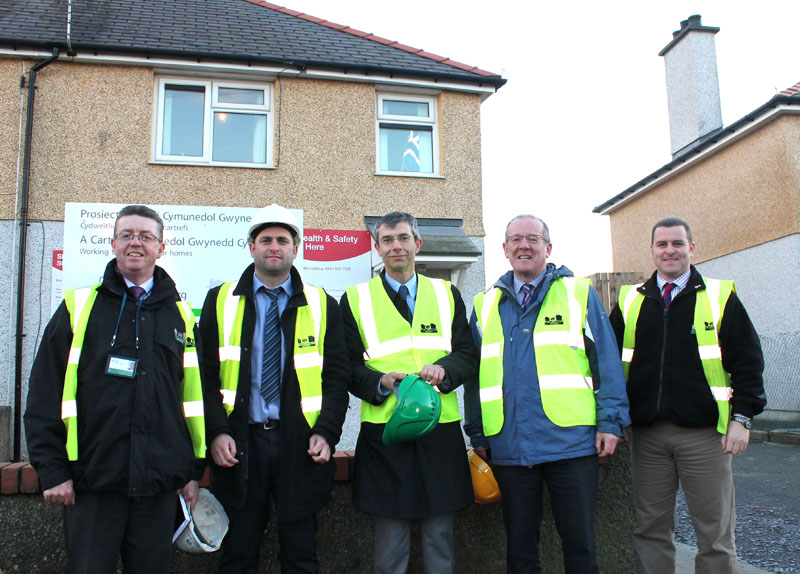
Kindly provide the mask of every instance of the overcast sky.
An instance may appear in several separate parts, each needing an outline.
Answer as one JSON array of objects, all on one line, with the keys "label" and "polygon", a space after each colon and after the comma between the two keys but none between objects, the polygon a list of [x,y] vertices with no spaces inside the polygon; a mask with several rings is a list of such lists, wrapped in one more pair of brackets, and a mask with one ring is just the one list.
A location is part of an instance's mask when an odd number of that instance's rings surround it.
[{"label": "overcast sky", "polygon": [[506,221],[518,213],[533,213],[548,221],[554,246],[551,261],[569,266],[578,276],[612,269],[608,218],[592,214],[592,209],[671,160],[663,59],[657,55],[688,16],[700,13],[703,25],[722,29],[715,37],[724,125],[730,125],[800,79],[797,44],[800,27],[800,0],[748,2],[672,0],[668,2],[624,1],[523,2],[462,0],[405,0],[401,3],[370,0],[289,0],[279,4],[501,74],[509,82],[482,104],[483,197],[486,236],[487,281],[491,283],[508,268],[501,246]]}]

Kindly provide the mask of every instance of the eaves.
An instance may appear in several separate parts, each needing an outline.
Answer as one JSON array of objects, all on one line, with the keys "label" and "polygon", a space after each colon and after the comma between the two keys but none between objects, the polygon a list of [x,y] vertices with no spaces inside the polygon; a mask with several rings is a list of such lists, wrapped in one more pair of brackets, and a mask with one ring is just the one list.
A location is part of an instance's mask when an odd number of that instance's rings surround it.
[{"label": "eaves", "polygon": [[785,114],[800,114],[800,94],[790,95],[776,95],[768,102],[729,126],[713,134],[701,144],[682,154],[620,193],[593,209],[593,213],[607,215],[620,208],[632,200],[645,194],[652,189],[738,141],[765,126]]}]

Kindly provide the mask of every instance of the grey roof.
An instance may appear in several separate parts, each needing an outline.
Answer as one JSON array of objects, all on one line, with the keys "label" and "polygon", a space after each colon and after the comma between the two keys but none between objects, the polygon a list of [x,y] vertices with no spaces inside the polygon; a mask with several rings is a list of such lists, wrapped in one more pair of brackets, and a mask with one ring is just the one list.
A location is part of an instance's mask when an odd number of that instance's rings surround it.
[{"label": "grey roof", "polygon": [[[71,0],[70,46],[77,54],[98,52],[157,57],[208,59],[267,65],[282,65],[300,68],[312,67],[454,80],[499,87],[507,81],[498,75],[372,35],[257,0]],[[0,47],[15,49],[67,49],[68,0],[3,0],[0,4]]]},{"label": "grey roof", "polygon": [[616,209],[618,205],[647,186],[688,162],[703,154],[712,146],[747,127],[777,107],[783,105],[800,106],[800,92],[795,93],[792,87],[772,97],[773,98],[749,114],[725,128],[719,129],[701,138],[697,145],[689,146],[677,154],[673,160],[659,168],[633,185],[597,206],[593,208],[593,213],[607,214]]}]

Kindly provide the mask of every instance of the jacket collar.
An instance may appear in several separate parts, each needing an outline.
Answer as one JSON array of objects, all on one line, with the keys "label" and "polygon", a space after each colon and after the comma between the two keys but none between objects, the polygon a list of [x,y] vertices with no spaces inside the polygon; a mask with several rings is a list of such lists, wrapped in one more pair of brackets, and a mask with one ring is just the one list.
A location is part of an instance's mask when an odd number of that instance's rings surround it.
[{"label": "jacket collar", "polygon": [[[174,281],[164,269],[156,265],[153,274],[154,284],[149,296],[141,302],[144,305],[153,304],[166,299],[176,301],[180,299]],[[116,260],[112,259],[107,265],[104,274],[102,284],[102,288],[120,297],[122,297],[127,288],[124,278],[118,270]]]},{"label": "jacket collar", "polygon": [[[546,293],[553,281],[565,277],[572,277],[573,274],[567,267],[563,266],[556,268],[555,264],[551,263],[547,263],[544,277],[541,283],[542,287],[537,290],[542,293]],[[516,298],[516,294],[514,288],[514,276],[513,271],[508,271],[493,285],[502,291],[504,296]]]},{"label": "jacket collar", "polygon": [[[303,290],[303,283],[300,275],[296,268],[292,266],[290,272],[291,284],[293,293],[289,301],[289,306],[295,307],[302,306],[307,304]],[[253,282],[254,268],[254,264],[250,264],[243,272],[234,291],[234,295],[244,296],[250,299],[254,299]]]},{"label": "jacket collar", "polygon": [[[676,298],[705,289],[705,283],[701,275],[694,265],[690,265],[690,275],[685,287],[676,297]],[[658,286],[657,281],[657,272],[656,270],[644,284],[638,288],[639,292],[648,297],[661,298],[661,291]]]}]

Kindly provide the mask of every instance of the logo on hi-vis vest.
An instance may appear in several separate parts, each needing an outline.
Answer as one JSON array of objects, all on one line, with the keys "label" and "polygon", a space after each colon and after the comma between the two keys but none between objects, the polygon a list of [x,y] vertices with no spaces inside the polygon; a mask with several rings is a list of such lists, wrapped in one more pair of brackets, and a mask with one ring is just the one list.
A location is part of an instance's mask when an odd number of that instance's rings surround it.
[{"label": "logo on hi-vis vest", "polygon": [[423,333],[438,333],[437,326],[435,323],[432,323],[427,325],[423,323],[420,327],[420,332]]},{"label": "logo on hi-vis vest", "polygon": [[715,328],[713,322],[704,321],[705,326],[705,330],[708,331],[713,331]]},{"label": "logo on hi-vis vest", "polygon": [[194,339],[190,337],[184,332],[180,332],[176,329],[174,329],[175,339],[180,343],[186,348],[192,348],[196,347],[196,343]]},{"label": "logo on hi-vis vest", "polygon": [[562,325],[564,324],[563,317],[559,314],[553,317],[545,317],[544,322],[545,326],[549,326]]},{"label": "logo on hi-vis vest", "polygon": [[306,338],[298,338],[297,340],[298,344],[298,348],[307,348],[316,346],[316,337],[312,335]]}]

